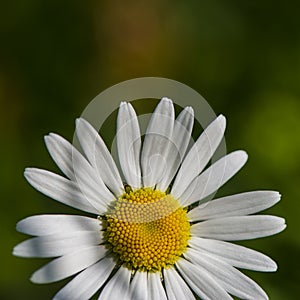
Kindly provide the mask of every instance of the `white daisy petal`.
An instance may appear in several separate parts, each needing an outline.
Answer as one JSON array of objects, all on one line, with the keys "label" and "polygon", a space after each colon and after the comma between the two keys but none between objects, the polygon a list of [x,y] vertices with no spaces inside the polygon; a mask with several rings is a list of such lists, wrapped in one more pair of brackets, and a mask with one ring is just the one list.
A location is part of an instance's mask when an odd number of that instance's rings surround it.
[{"label": "white daisy petal", "polygon": [[167,155],[169,142],[171,138],[174,124],[174,109],[173,104],[171,100],[164,97],[157,106],[152,116],[147,129],[145,137],[141,154],[141,162],[143,181],[144,186],[154,187],[162,179],[165,174],[168,160]]},{"label": "white daisy petal", "polygon": [[177,175],[172,189],[172,194],[176,197],[174,198],[179,198],[186,189],[198,174],[202,171],[209,161],[220,143],[223,137],[226,125],[226,120],[224,116],[221,115],[209,125],[200,136],[189,152],[184,160],[180,169]]},{"label": "white daisy petal", "polygon": [[73,279],[65,286],[54,296],[53,300],[78,300],[89,299],[100,289],[111,273],[114,267],[115,267],[115,263],[112,258],[104,258],[95,264],[91,266],[84,270]]},{"label": "white daisy petal", "polygon": [[123,102],[120,104],[119,111],[117,121],[117,146],[119,159],[121,167],[127,183],[134,188],[141,188],[141,176],[140,161],[141,139],[141,135],[137,117],[135,111],[130,103]]},{"label": "white daisy petal", "polygon": [[223,260],[229,264],[236,267],[246,269],[265,272],[273,272],[277,270],[277,265],[272,259],[265,255],[261,253],[251,249],[238,245],[222,241],[209,239],[205,239],[197,237],[192,237],[189,241],[189,246],[194,249],[201,253],[205,252],[210,254],[221,260]]},{"label": "white daisy petal", "polygon": [[194,180],[180,197],[182,205],[187,206],[195,202],[204,198],[218,190],[219,188],[239,171],[247,161],[247,154],[243,151],[236,151],[231,153],[220,159],[205,171],[197,177]]},{"label": "white daisy petal", "polygon": [[252,280],[230,265],[219,260],[210,255],[203,252],[200,254],[190,248],[184,255],[194,263],[200,266],[209,272],[214,279],[228,292],[233,295],[237,296],[243,299],[268,299],[268,297],[264,291]]},{"label": "white daisy petal", "polygon": [[95,170],[88,162],[78,150],[74,147],[66,140],[60,136],[56,134],[51,133],[50,135],[45,137],[45,140],[48,150],[55,161],[64,173],[66,175],[79,186],[80,190],[85,194],[87,193],[87,190],[93,193],[96,197],[101,196],[102,199],[106,199],[106,201],[110,201],[113,199],[113,195],[109,191],[104,184],[102,179],[100,178]]},{"label": "white daisy petal", "polygon": [[253,191],[229,196],[220,198],[200,205],[188,212],[188,217],[190,221],[197,221],[211,219],[220,217],[237,216],[247,215],[255,213],[266,209],[272,206],[277,203],[280,199],[280,195],[278,192],[270,191]]},{"label": "white daisy petal", "polygon": [[29,239],[21,243],[14,248],[13,254],[17,256],[28,257],[55,257],[65,255],[71,252],[77,251],[79,249],[88,246],[97,245],[102,242],[102,234],[99,229],[98,231],[88,231],[66,232],[57,232],[53,234],[47,235],[42,236]]},{"label": "white daisy petal", "polygon": [[198,223],[191,226],[191,234],[196,235],[200,237],[216,239],[221,240],[234,241],[251,239],[273,235],[280,232],[286,228],[285,222],[286,221],[282,218],[274,216],[262,215],[255,215],[253,216],[241,216],[229,217],[214,219],[209,220]]},{"label": "white daisy petal", "polygon": [[195,300],[195,298],[193,294],[190,289],[182,278],[174,268],[173,267],[166,270],[164,268],[164,278],[166,289],[167,295],[169,300],[183,300],[181,299],[190,300]]},{"label": "white daisy petal", "polygon": [[73,154],[73,150],[75,154],[75,152],[79,151],[73,147],[69,142],[57,134],[51,133],[49,135],[44,137],[45,143],[50,154],[52,158],[60,169],[66,176],[72,180],[74,180],[75,179],[73,167],[73,162],[72,158]]},{"label": "white daisy petal", "polygon": [[172,137],[169,144],[168,161],[166,172],[161,181],[158,183],[157,188],[163,191],[165,191],[168,187],[175,175],[182,161],[189,143],[191,137],[191,133],[193,128],[194,118],[194,113],[192,107],[186,107],[178,116],[175,121],[174,126]]},{"label": "white daisy petal", "polygon": [[76,133],[82,148],[85,154],[92,165],[97,171],[100,176],[106,185],[118,196],[123,193],[123,184],[119,172],[115,163],[111,155],[102,139],[98,133],[87,121],[82,118],[76,119]]},{"label": "white daisy petal", "polygon": [[87,191],[89,190],[84,191],[84,195],[75,183],[61,176],[45,170],[33,168],[26,168],[24,175],[27,180],[35,189],[53,199],[65,204],[73,207],[87,212],[99,214],[105,212],[106,208],[104,204],[101,201],[100,194],[98,199],[93,192]]},{"label": "white daisy petal", "polygon": [[100,230],[99,221],[95,218],[91,218],[83,216],[71,215],[38,215],[34,216],[28,217],[18,222],[16,228],[18,231],[29,235],[38,236],[48,235],[56,233],[61,232],[71,233],[79,231],[94,231],[98,232]]},{"label": "white daisy petal", "polygon": [[147,272],[143,272],[137,271],[134,276],[131,282],[130,287],[130,299],[148,300],[147,295],[148,295],[147,290],[148,292],[148,285]]},{"label": "white daisy petal", "polygon": [[232,300],[232,298],[219,283],[212,278],[212,277],[205,269],[198,265],[197,266],[188,261],[184,259],[180,259],[176,264],[181,274],[190,287],[194,290],[194,292],[204,300],[219,299],[225,300],[228,299]]},{"label": "white daisy petal", "polygon": [[167,300],[166,294],[161,281],[160,277],[160,273],[155,273],[149,272],[148,275],[148,300],[158,300],[156,299],[163,300]]},{"label": "white daisy petal", "polygon": [[108,282],[105,286],[98,299],[99,300],[119,299],[130,300],[129,289],[130,280],[131,276],[131,271],[126,268],[121,266],[117,272]]},{"label": "white daisy petal", "polygon": [[35,283],[46,283],[55,282],[61,280],[77,273],[81,271],[95,263],[105,256],[107,251],[105,247],[101,246],[92,246],[63,256],[53,260],[35,272],[31,277],[31,281]]}]

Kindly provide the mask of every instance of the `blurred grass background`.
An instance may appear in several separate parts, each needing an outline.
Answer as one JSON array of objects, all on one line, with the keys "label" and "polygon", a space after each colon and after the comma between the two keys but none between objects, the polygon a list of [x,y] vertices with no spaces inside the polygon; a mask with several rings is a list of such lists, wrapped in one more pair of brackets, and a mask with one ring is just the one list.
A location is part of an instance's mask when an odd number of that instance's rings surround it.
[{"label": "blurred grass background", "polygon": [[279,272],[272,274],[249,273],[268,293],[271,299],[298,299],[300,277],[300,240],[299,235],[300,217],[299,190],[300,168],[300,6],[297,0],[277,1],[264,0],[260,1],[177,1],[98,1],[94,0],[84,1],[71,0],[59,1],[18,0],[1,2],[0,33],[1,37],[0,58],[0,69],[1,141],[0,154],[1,214],[0,218],[1,238],[0,258],[1,262],[0,299],[49,299],[65,282],[48,285],[32,285],[29,280],[29,275],[46,261],[16,258],[11,255],[11,248],[26,237],[15,232],[15,223],[26,216],[44,213],[72,213],[76,211],[59,204],[36,192],[25,182],[22,174],[25,166],[37,166],[57,171],[44,147],[43,136],[52,131],[72,139],[75,119],[95,96],[106,88],[121,81],[137,77],[156,76],[171,78],[187,84],[202,94],[217,113],[223,113],[228,119],[226,138],[228,150],[246,149],[250,158],[245,168],[220,191],[220,195],[256,189],[275,189],[282,193],[282,201],[267,212],[286,217],[288,225],[287,230],[278,236],[244,243],[273,257],[279,264]]}]

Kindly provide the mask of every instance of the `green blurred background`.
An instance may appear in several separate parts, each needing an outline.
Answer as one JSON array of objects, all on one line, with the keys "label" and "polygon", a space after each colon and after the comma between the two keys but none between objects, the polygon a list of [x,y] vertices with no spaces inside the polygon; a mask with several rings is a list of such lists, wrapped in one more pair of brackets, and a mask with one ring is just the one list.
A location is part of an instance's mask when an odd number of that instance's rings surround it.
[{"label": "green blurred background", "polygon": [[59,1],[17,0],[1,2],[0,25],[1,32],[0,63],[1,144],[0,153],[1,214],[0,218],[1,238],[0,258],[1,262],[0,299],[49,299],[65,282],[48,285],[33,285],[29,280],[30,274],[47,261],[42,259],[26,259],[16,258],[11,255],[12,247],[27,237],[15,232],[15,223],[26,216],[44,213],[78,213],[76,211],[59,204],[36,192],[24,181],[23,172],[25,166],[37,166],[57,171],[44,146],[43,136],[52,131],[72,139],[75,119],[95,96],[106,88],[121,81],[137,77],[156,76],[171,78],[187,84],[202,94],[208,101],[217,114],[222,112],[228,119],[226,138],[228,150],[245,149],[249,155],[249,161],[245,168],[217,194],[222,195],[256,189],[275,189],[282,193],[282,201],[267,212],[285,217],[288,224],[287,230],[280,235],[243,243],[272,256],[280,265],[277,273],[267,274],[248,272],[268,293],[271,299],[298,299],[300,278],[300,240],[299,236],[300,216],[299,193],[300,175],[300,1],[236,1],[83,1],[72,0]]}]

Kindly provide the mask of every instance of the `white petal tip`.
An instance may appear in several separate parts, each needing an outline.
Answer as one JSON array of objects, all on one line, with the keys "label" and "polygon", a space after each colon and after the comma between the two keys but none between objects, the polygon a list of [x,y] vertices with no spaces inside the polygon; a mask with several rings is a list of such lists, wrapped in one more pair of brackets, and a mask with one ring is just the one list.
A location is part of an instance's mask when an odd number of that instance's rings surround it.
[{"label": "white petal tip", "polygon": [[17,257],[26,257],[24,258],[28,257],[26,258],[30,257],[34,257],[31,255],[30,256],[30,252],[26,251],[26,248],[25,251],[23,246],[23,249],[21,245],[20,248],[18,244],[17,246],[15,246],[12,252],[13,255]]},{"label": "white petal tip", "polygon": [[12,253],[14,256],[19,256],[18,245],[14,247]]},{"label": "white petal tip", "polygon": [[56,134],[52,133],[48,133],[50,134],[44,136],[44,141],[47,148],[49,152],[51,151],[51,147],[55,141],[55,140],[59,140],[57,139],[61,137],[60,136]]},{"label": "white petal tip", "polygon": [[51,137],[50,133],[51,134],[50,132],[49,134],[44,136],[44,140],[47,145],[47,142]]},{"label": "white petal tip", "polygon": [[194,109],[190,106],[188,106],[183,109],[192,115],[194,115]]},{"label": "white petal tip", "polygon": [[285,222],[285,219],[280,217],[274,216],[273,215],[274,221],[274,229],[275,229],[273,234],[272,235],[281,233],[283,231],[286,229],[287,225]]},{"label": "white petal tip", "polygon": [[32,172],[33,168],[29,167],[27,167],[26,169],[25,167],[24,173],[23,173],[25,178],[27,179],[31,172]]},{"label": "white petal tip", "polygon": [[[16,230],[19,232],[23,232],[24,230],[24,224],[26,224],[26,221],[29,219],[35,217],[33,216],[29,216],[31,217],[27,217],[23,219],[18,222],[17,222],[16,226]],[[16,248],[18,246],[17,244]],[[26,225],[25,226],[26,228]]]},{"label": "white petal tip", "polygon": [[276,272],[278,269],[278,265],[277,267],[276,261],[275,263],[272,259],[272,265],[271,263],[269,271],[272,272]]},{"label": "white petal tip", "polygon": [[277,203],[281,200],[281,194],[279,192],[275,191],[269,191],[271,192],[270,197],[274,200],[274,204],[273,205]]},{"label": "white petal tip", "polygon": [[61,138],[61,136],[55,133],[51,132],[48,134],[49,139],[50,137],[53,138]]},{"label": "white petal tip", "polygon": [[[30,278],[30,280],[32,283],[39,284],[45,284],[55,282],[59,280],[52,280],[54,279],[50,277],[52,276],[46,276],[48,275],[44,273],[39,270],[38,270],[32,274]],[[47,278],[48,277],[50,278]]]},{"label": "white petal tip", "polygon": [[246,162],[248,159],[248,154],[243,150],[238,150],[234,152],[233,151],[233,155],[237,156],[236,157],[236,159],[240,160],[241,162],[246,163]]},{"label": "white petal tip", "polygon": [[81,126],[86,125],[90,125],[91,126],[89,122],[85,119],[82,117],[78,117],[80,118],[77,118],[75,122],[77,126],[80,125]]},{"label": "white petal tip", "polygon": [[226,117],[224,115],[220,114],[217,118],[220,123],[224,125],[226,125]]},{"label": "white petal tip", "polygon": [[35,272],[30,278],[30,280],[31,282],[36,284],[40,284],[45,283],[39,279],[38,276],[35,276]]},{"label": "white petal tip", "polygon": [[161,102],[167,102],[173,104],[173,102],[170,98],[166,97],[163,97],[161,100]]},{"label": "white petal tip", "polygon": [[285,219],[284,218],[275,216],[274,219],[275,217],[278,221],[278,224],[285,225]]},{"label": "white petal tip", "polygon": [[80,117],[76,119],[75,122],[76,126],[79,126],[81,122],[82,123],[84,120],[84,119]]},{"label": "white petal tip", "polygon": [[33,167],[26,167],[24,171],[24,175],[27,180],[27,176],[28,177],[34,174],[34,173],[38,173],[40,170],[40,169]]},{"label": "white petal tip", "polygon": [[16,226],[16,231],[21,232],[22,232],[22,227],[21,222],[23,221],[21,221],[17,223]]}]

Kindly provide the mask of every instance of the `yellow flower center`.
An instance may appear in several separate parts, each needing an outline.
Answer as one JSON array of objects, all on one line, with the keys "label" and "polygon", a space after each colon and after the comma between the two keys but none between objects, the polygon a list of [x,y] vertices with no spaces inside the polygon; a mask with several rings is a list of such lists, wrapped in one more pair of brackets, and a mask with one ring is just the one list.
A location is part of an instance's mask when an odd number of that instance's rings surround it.
[{"label": "yellow flower center", "polygon": [[106,215],[105,230],[104,236],[108,246],[129,269],[144,271],[158,271],[174,264],[186,249],[190,235],[190,224],[188,220],[186,211],[171,195],[167,195],[163,192],[149,188],[143,188],[133,191],[131,189],[118,198],[113,207]]}]

